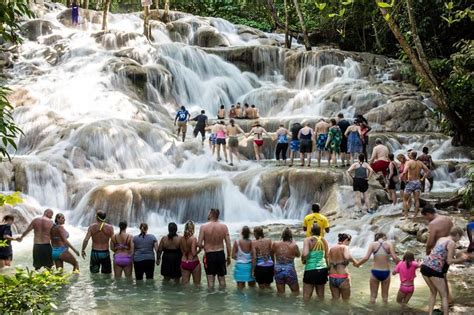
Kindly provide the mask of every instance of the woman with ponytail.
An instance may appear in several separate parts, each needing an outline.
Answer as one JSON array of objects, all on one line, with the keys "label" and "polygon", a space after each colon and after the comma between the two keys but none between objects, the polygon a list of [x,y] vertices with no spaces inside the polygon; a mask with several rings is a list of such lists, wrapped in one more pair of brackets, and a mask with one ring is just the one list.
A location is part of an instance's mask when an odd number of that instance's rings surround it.
[{"label": "woman with ponytail", "polygon": [[52,257],[54,261],[56,268],[63,268],[63,262],[67,262],[73,266],[73,272],[79,272],[79,266],[76,258],[69,252],[69,248],[79,257],[79,252],[72,246],[68,240],[69,234],[63,226],[65,222],[65,217],[62,213],[58,213],[55,218],[54,224],[50,231],[52,250]]},{"label": "woman with ponytail", "polygon": [[139,235],[134,236],[133,240],[134,248],[134,264],[135,274],[136,280],[143,280],[144,273],[146,275],[146,279],[153,279],[154,275],[155,261],[155,252],[158,252],[158,244],[157,240],[155,236],[151,234],[147,234],[148,229],[148,225],[145,223],[141,223],[139,227],[140,231]]},{"label": "woman with ponytail", "polygon": [[190,220],[185,223],[184,237],[181,238],[180,245],[181,252],[183,253],[181,261],[181,265],[182,281],[183,284],[188,284],[192,274],[194,285],[200,285],[201,279],[201,267],[198,255],[200,250],[198,250],[197,241],[196,237],[194,236],[195,228],[194,222]]},{"label": "woman with ponytail", "polygon": [[181,238],[177,233],[177,227],[176,223],[172,222],[168,224],[168,235],[163,237],[160,242],[158,249],[157,258],[157,265],[159,265],[162,259],[161,274],[166,282],[172,279],[178,284],[181,277],[181,265],[182,253],[180,248]]},{"label": "woman with ponytail", "polygon": [[121,221],[119,224],[119,231],[117,234],[113,235],[110,241],[110,247],[114,253],[114,274],[116,278],[120,278],[122,275],[122,271],[126,277],[131,277],[132,273],[133,265],[132,266],[133,258],[133,235],[126,233],[127,225],[127,221]]}]

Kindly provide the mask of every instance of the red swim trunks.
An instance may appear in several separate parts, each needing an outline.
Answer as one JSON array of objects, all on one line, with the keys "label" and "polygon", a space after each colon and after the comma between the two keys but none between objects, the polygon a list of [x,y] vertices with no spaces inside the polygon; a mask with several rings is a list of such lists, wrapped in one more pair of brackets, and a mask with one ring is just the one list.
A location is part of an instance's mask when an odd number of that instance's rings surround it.
[{"label": "red swim trunks", "polygon": [[263,139],[255,139],[254,142],[258,147],[259,145],[259,147],[263,145],[264,142]]},{"label": "red swim trunks", "polygon": [[385,177],[387,174],[387,168],[389,167],[390,161],[380,160],[378,160],[371,164],[370,165],[372,169],[373,169],[375,173],[382,172]]}]

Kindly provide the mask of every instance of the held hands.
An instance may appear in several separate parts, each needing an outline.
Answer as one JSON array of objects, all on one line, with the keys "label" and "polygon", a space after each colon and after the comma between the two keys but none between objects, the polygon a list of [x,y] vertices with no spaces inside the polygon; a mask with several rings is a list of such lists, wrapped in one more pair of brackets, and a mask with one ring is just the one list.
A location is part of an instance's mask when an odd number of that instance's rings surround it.
[{"label": "held hands", "polygon": [[161,258],[157,258],[156,261],[156,265],[159,266],[160,264]]},{"label": "held hands", "polygon": [[226,265],[229,266],[230,266],[231,262],[231,260],[230,256],[227,256],[226,261]]}]

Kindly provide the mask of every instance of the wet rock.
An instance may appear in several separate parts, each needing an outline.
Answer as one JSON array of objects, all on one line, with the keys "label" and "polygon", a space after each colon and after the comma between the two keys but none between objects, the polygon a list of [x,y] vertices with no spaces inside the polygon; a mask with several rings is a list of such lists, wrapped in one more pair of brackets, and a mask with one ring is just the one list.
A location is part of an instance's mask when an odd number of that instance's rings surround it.
[{"label": "wet rock", "polygon": [[33,41],[37,40],[39,36],[43,36],[46,35],[51,34],[56,27],[53,24],[53,23],[47,20],[36,19],[27,22],[22,25],[22,34],[30,40]]},{"label": "wet rock", "polygon": [[38,100],[32,96],[31,95],[28,90],[22,87],[15,87],[17,88],[13,88],[11,93],[7,97],[10,102],[14,107],[29,106],[35,104]]},{"label": "wet rock", "polygon": [[342,51],[336,50],[325,50],[321,51],[300,51],[286,56],[284,62],[284,73],[286,80],[292,82],[296,79],[299,72],[304,68],[309,65],[314,65],[318,67],[331,64],[336,65],[342,65],[344,61],[350,55]]},{"label": "wet rock", "polygon": [[415,235],[418,236],[419,231],[421,234],[426,231],[427,231],[427,226],[424,224],[417,222],[409,221],[407,220],[405,221],[399,225],[399,228],[406,233],[411,235]]},{"label": "wet rock", "polygon": [[227,47],[231,45],[226,38],[222,35],[213,27],[208,26],[206,27],[200,27],[194,35],[191,42],[195,45],[203,47]]},{"label": "wet rock", "polygon": [[166,28],[168,31],[170,39],[176,42],[182,42],[186,43],[187,42],[192,30],[192,28],[190,24],[180,21],[174,21],[167,24],[166,23]]},{"label": "wet rock", "polygon": [[[103,11],[88,10],[79,8],[79,25],[83,26],[87,23],[102,24],[103,16]],[[63,11],[56,16],[57,20],[62,24],[68,27],[76,27],[72,25],[72,13],[70,8],[68,8]],[[111,17],[109,14],[109,20]]]},{"label": "wet rock", "polygon": [[2,68],[8,68],[13,66],[13,55],[11,52],[5,51],[0,51],[0,73]]},{"label": "wet rock", "polygon": [[422,243],[426,243],[428,239],[429,234],[428,229],[426,226],[422,226],[424,227],[419,227],[421,228],[417,231],[416,238],[417,240]]},{"label": "wet rock", "polygon": [[106,68],[115,73],[119,75],[128,78],[136,86],[144,90],[147,80],[147,72],[145,68],[144,68],[138,63],[134,60],[126,58],[118,58],[109,62]]},{"label": "wet rock", "polygon": [[238,35],[248,34],[253,36],[257,38],[265,38],[267,37],[265,33],[263,31],[244,25],[236,25],[236,30]]},{"label": "wet rock", "polygon": [[142,34],[131,32],[127,32],[111,30],[109,31],[102,31],[92,34],[92,37],[95,38],[97,43],[101,43],[104,47],[104,48],[112,50],[118,49],[129,46],[131,42],[140,39],[145,40],[145,38]]},{"label": "wet rock", "polygon": [[53,44],[62,39],[64,38],[60,35],[56,34],[51,34],[53,35],[45,36],[40,38],[40,42],[44,44],[44,45],[48,45],[48,46]]}]

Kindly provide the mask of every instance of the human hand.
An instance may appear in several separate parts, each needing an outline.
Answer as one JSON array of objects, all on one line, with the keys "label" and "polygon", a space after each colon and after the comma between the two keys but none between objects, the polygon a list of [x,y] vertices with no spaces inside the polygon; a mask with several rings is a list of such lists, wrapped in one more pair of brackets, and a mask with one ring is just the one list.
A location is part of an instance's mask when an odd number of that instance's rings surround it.
[{"label": "human hand", "polygon": [[226,262],[227,266],[230,266],[231,262],[231,259],[229,255],[226,259]]},{"label": "human hand", "polygon": [[21,237],[23,236],[19,236],[14,239],[18,242],[21,242],[23,238]]},{"label": "human hand", "polygon": [[156,259],[156,265],[159,266],[160,264],[160,258]]},{"label": "human hand", "polygon": [[72,248],[73,252],[78,256],[80,256],[80,253],[74,248]]},{"label": "human hand", "polygon": [[81,255],[82,258],[85,259],[87,255],[86,254],[85,250],[82,250]]}]

